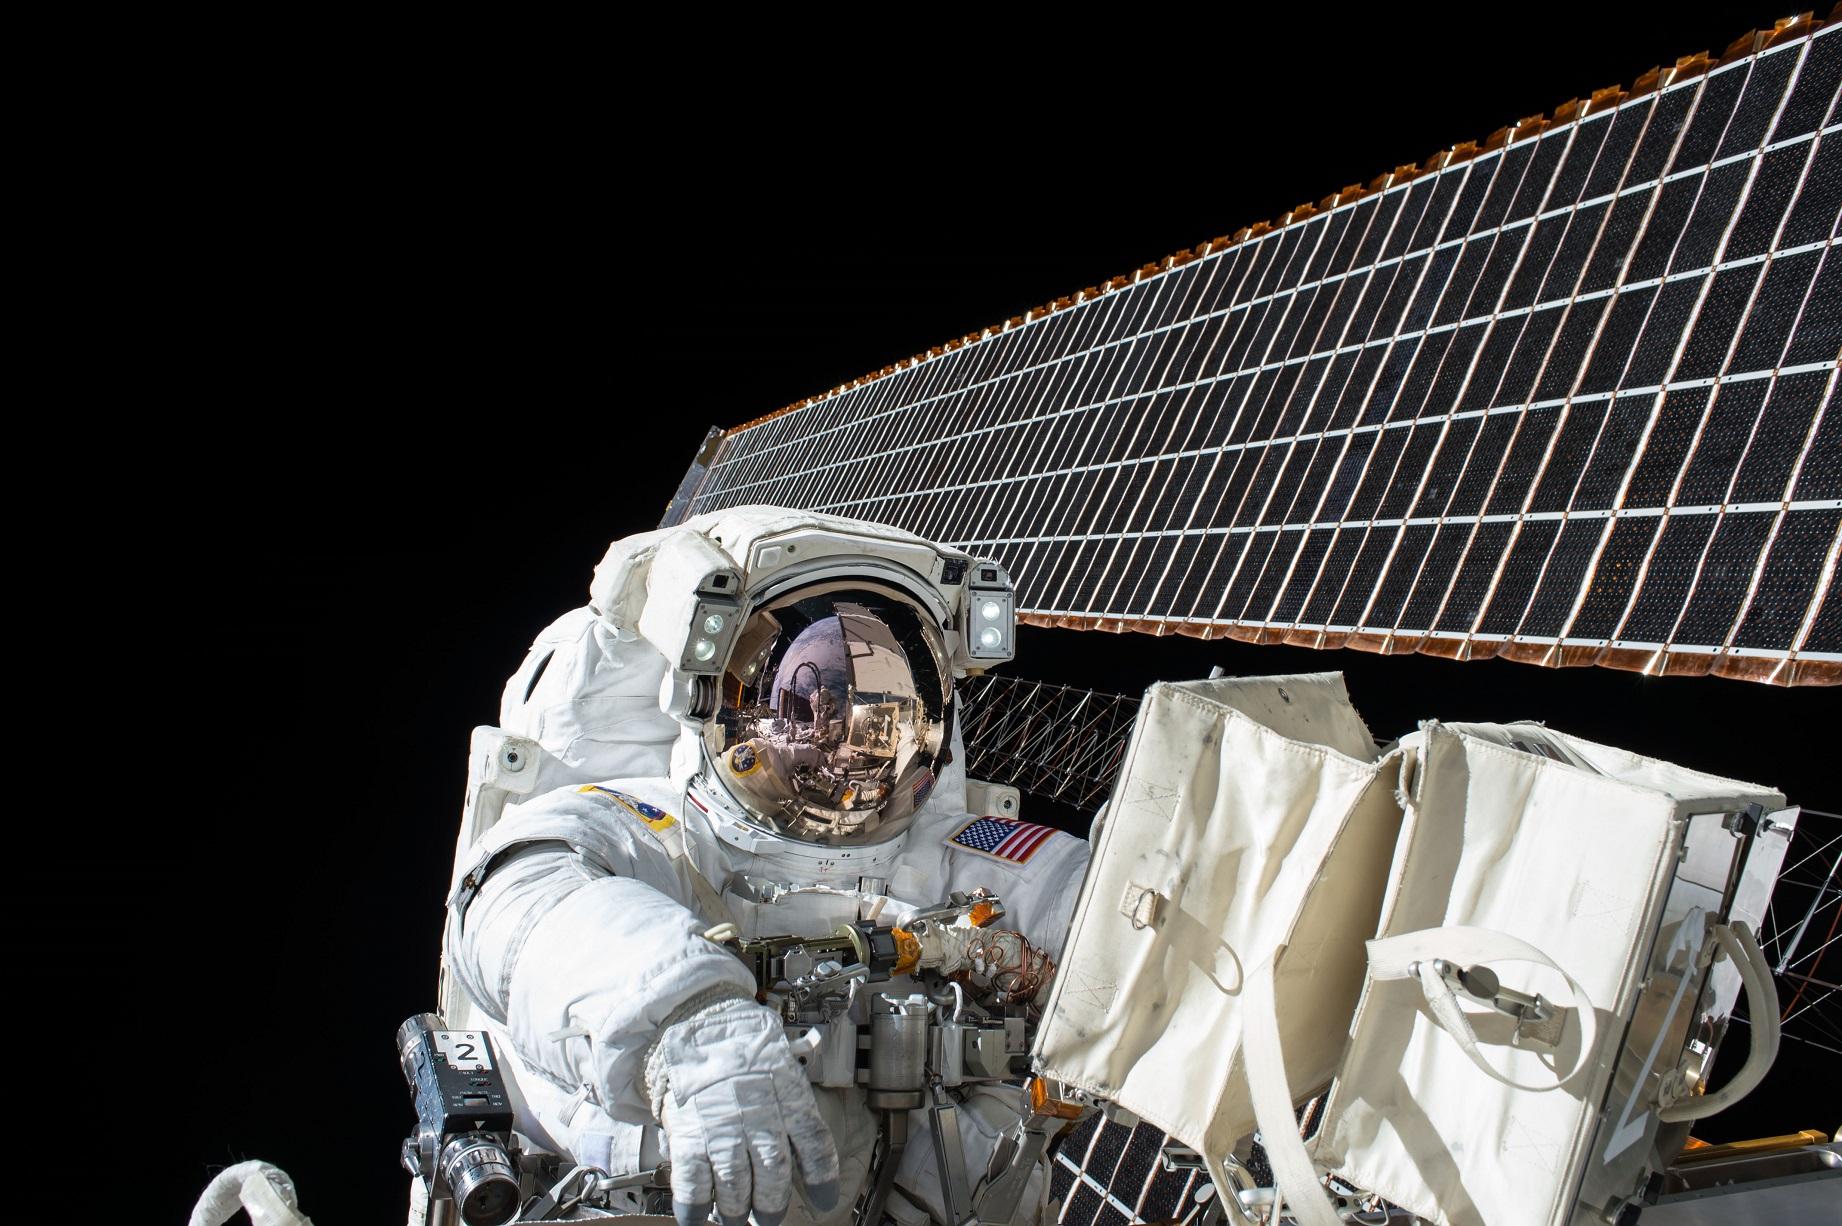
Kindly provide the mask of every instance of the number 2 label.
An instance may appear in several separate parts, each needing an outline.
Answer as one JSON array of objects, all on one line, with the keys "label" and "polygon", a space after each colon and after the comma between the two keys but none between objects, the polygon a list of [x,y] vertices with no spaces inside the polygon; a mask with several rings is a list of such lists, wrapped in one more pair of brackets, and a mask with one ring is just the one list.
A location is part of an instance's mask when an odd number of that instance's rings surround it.
[{"label": "number 2 label", "polygon": [[445,1058],[450,1068],[456,1071],[486,1071],[492,1068],[485,1041],[479,1032],[436,1031],[434,1035],[436,1048]]}]

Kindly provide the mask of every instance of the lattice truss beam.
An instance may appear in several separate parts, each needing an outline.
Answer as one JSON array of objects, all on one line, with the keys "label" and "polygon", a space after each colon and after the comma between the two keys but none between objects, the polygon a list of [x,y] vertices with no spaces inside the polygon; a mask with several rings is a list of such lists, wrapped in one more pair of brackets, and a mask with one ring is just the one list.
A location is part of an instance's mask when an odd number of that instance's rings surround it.
[{"label": "lattice truss beam", "polygon": [[976,778],[1014,785],[1028,792],[1091,812],[1104,802],[1112,789],[1140,702],[1134,697],[986,674],[967,683],[964,695],[965,724],[962,731],[968,750],[968,774]]},{"label": "lattice truss beam", "polygon": [[1782,1005],[1782,1023],[1784,1036],[1842,1056],[1842,925],[1842,815],[1806,809],[1802,812],[1761,927],[1761,945],[1773,969]]},{"label": "lattice truss beam", "polygon": [[1341,193],[1078,294],[720,436],[688,476],[672,517],[751,502],[796,506],[889,522],[1003,561],[1019,582],[1019,611],[1038,624],[1617,667],[1798,683],[1842,680],[1842,606],[1832,584],[1842,543],[1842,424],[1835,406],[1842,333],[1842,128],[1836,109],[1842,33],[1799,19],[1741,40],[1719,61],[1701,55]]}]

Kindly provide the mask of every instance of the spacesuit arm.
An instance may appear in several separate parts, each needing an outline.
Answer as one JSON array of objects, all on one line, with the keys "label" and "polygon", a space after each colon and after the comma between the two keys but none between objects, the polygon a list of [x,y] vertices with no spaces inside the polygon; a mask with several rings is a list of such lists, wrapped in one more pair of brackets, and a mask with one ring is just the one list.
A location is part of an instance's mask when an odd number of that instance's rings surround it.
[{"label": "spacesuit arm", "polygon": [[623,875],[566,842],[545,841],[510,848],[493,862],[461,918],[457,968],[479,1006],[500,1022],[527,1067],[571,1093],[582,1087],[616,1120],[645,1124],[653,1118],[643,1077],[646,1054],[666,1021],[700,1000],[731,996],[753,998],[754,982],[738,958],[701,936],[708,925],[689,909],[635,875]]}]

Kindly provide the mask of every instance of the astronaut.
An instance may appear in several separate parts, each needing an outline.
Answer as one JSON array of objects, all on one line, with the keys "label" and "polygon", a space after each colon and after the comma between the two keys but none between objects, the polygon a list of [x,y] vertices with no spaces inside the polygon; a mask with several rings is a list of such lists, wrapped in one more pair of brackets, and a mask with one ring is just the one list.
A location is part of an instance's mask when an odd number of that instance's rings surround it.
[{"label": "astronaut", "polygon": [[[443,1007],[450,1025],[486,1027],[505,1054],[520,1132],[541,1148],[616,1176],[670,1163],[671,1201],[683,1226],[716,1214],[726,1226],[848,1222],[865,1193],[882,1132],[862,1087],[815,1085],[734,942],[779,935],[822,937],[855,920],[895,925],[958,892],[988,891],[1003,901],[1009,963],[980,966],[982,984],[1043,1002],[1087,865],[1088,843],[1062,832],[970,809],[952,681],[1010,658],[1014,634],[1010,581],[1000,567],[884,525],[766,507],[739,507],[615,543],[595,573],[590,602],[546,628],[506,687],[499,728],[477,729],[444,953]],[[932,1139],[918,1109],[880,1208],[905,1226],[949,1219]],[[990,1083],[960,1095],[958,1130],[971,1179],[984,1177],[1001,1134],[1019,1121],[1018,1091]],[[1031,1221],[1046,1183],[1036,1171],[1017,1221]]]}]

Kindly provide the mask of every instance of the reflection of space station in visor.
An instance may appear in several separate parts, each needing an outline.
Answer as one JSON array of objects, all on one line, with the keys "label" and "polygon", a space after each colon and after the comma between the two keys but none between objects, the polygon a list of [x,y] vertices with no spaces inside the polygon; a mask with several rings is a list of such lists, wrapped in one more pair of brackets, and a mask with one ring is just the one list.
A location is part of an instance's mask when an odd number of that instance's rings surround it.
[{"label": "reflection of space station in visor", "polygon": [[725,680],[725,708],[710,732],[722,742],[712,745],[732,790],[752,808],[797,823],[800,812],[820,813],[849,826],[851,813],[868,817],[884,810],[899,784],[907,783],[914,805],[924,798],[938,737],[929,733],[945,695],[930,703],[923,690],[931,676],[938,691],[939,655],[905,605],[867,591],[812,596],[757,613],[738,645],[735,670]]}]

